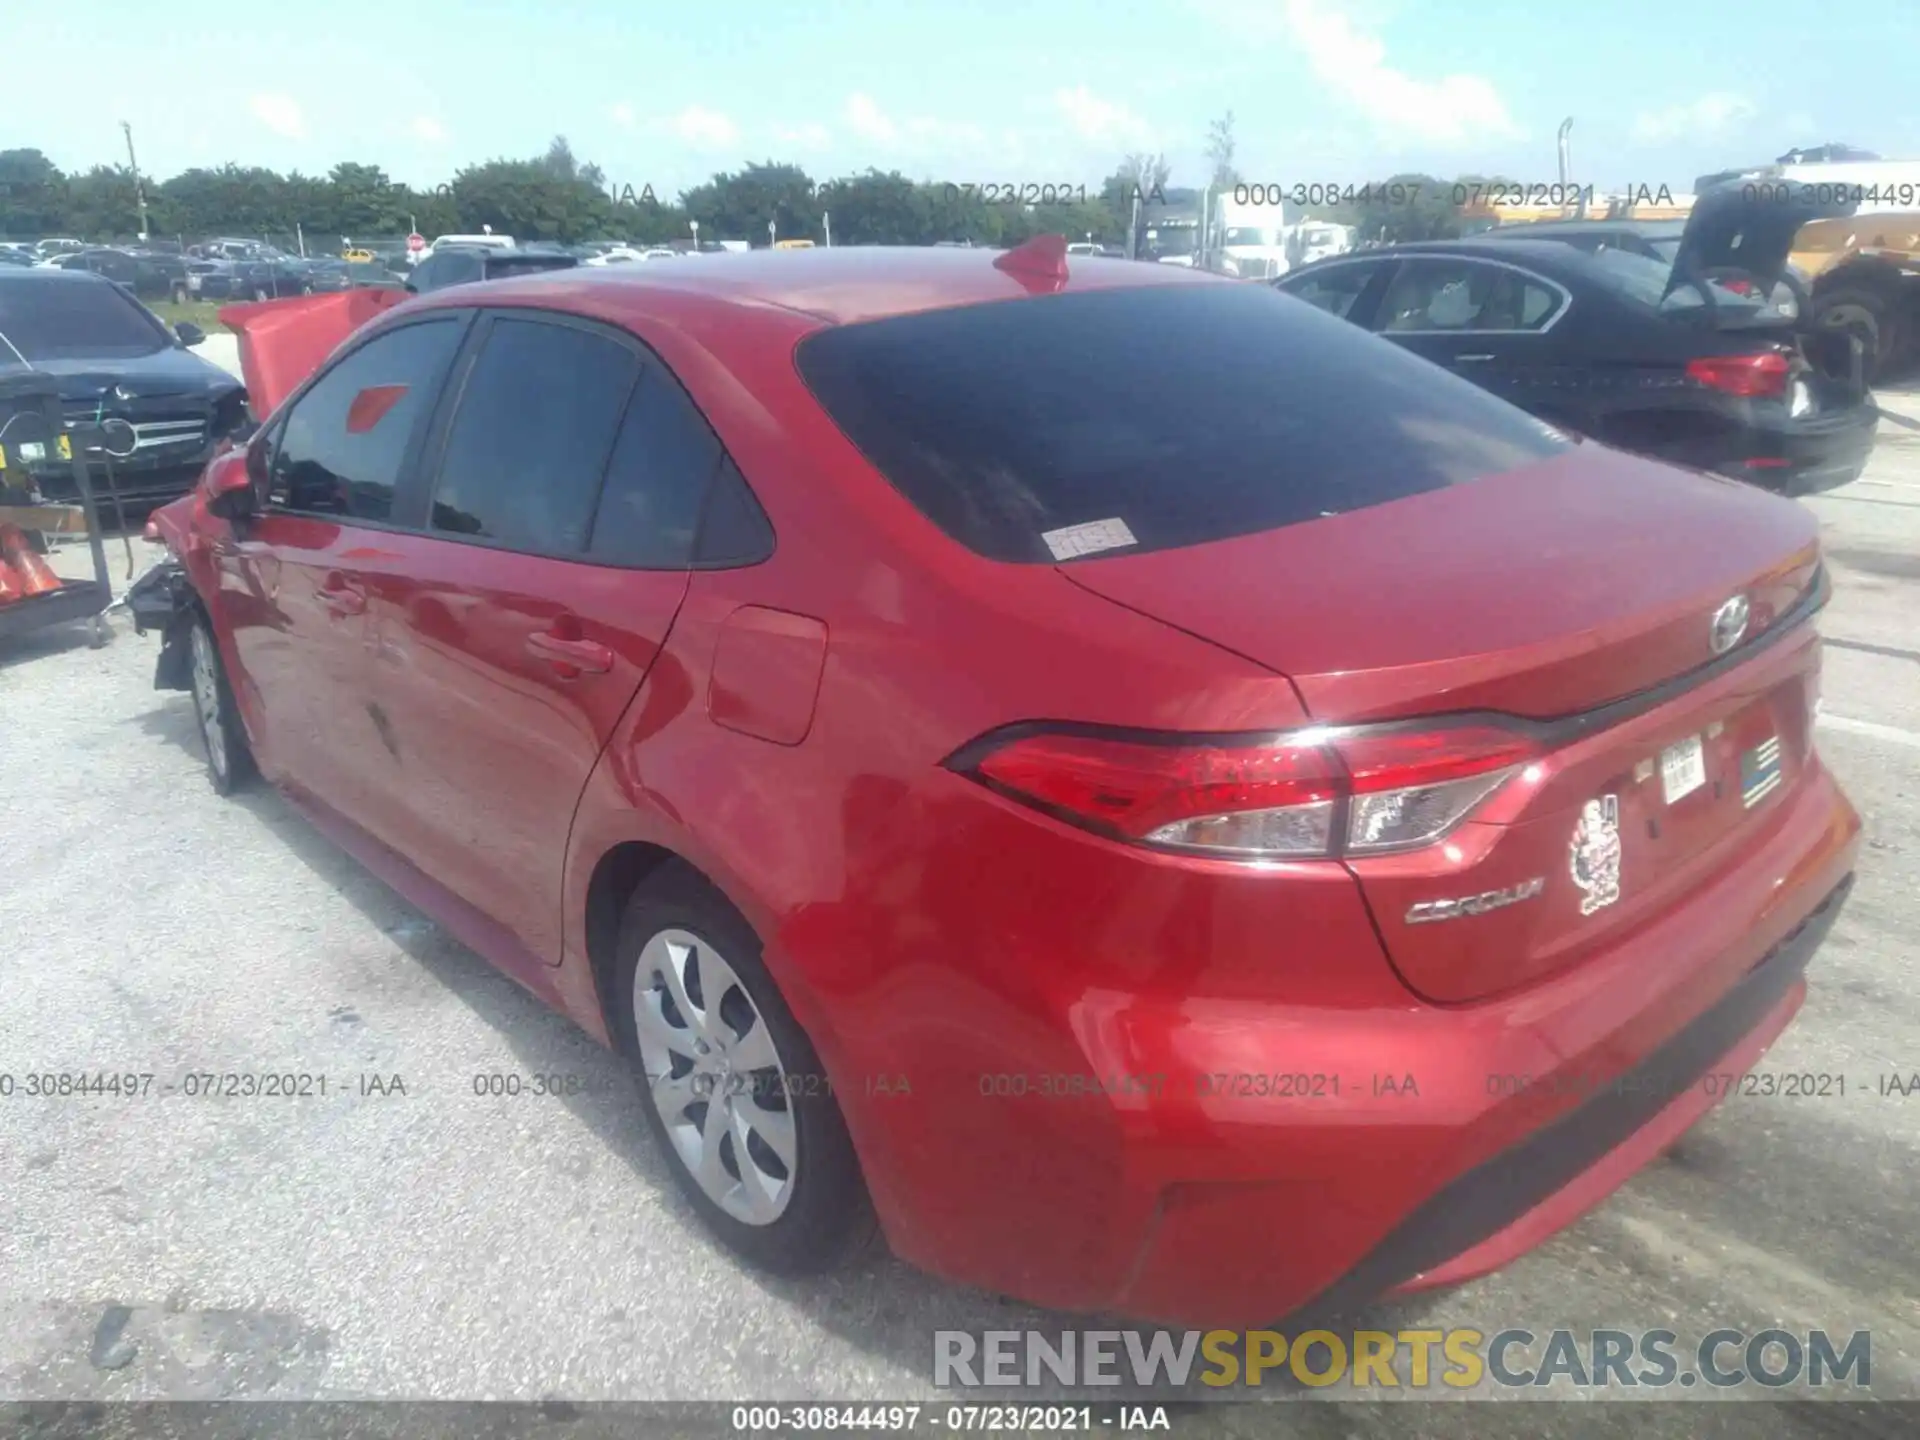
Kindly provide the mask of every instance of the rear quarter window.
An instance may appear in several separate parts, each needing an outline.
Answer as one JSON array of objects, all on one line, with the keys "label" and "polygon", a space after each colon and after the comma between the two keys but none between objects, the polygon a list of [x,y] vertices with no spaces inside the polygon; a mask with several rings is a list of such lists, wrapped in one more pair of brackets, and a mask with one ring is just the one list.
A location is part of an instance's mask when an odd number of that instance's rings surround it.
[{"label": "rear quarter window", "polygon": [[1137,553],[1209,542],[1355,510],[1542,461],[1569,446],[1525,413],[1392,344],[1272,288],[1223,282],[1060,295],[948,309],[839,327],[803,341],[796,358],[803,377],[830,416],[895,488],[949,537],[993,560],[1040,563],[1104,552]]}]

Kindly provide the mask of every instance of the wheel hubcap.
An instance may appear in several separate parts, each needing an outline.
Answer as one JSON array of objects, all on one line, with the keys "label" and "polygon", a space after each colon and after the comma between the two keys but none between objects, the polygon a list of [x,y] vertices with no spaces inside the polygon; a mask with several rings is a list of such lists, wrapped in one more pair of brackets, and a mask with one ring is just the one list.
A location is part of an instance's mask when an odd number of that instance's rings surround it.
[{"label": "wheel hubcap", "polygon": [[733,968],[707,941],[685,930],[669,929],[656,934],[644,947],[636,970],[633,1003],[636,1032],[651,1100],[662,1119],[676,1154],[705,1194],[732,1217],[753,1225],[773,1224],[789,1204],[798,1167],[791,1085],[764,1020]]},{"label": "wheel hubcap", "polygon": [[225,774],[227,762],[225,734],[220,721],[218,675],[212,644],[204,628],[197,625],[192,631],[193,693],[211,764],[217,772]]}]

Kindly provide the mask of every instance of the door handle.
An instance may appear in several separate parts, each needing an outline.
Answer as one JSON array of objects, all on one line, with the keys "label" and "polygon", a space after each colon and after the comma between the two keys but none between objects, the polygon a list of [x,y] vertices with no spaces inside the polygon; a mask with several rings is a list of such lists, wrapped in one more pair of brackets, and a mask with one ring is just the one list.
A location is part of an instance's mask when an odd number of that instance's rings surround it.
[{"label": "door handle", "polygon": [[334,577],[330,577],[318,592],[318,598],[324,606],[337,615],[357,615],[366,612],[367,600],[364,592]]},{"label": "door handle", "polygon": [[547,631],[529,634],[525,644],[529,652],[559,669],[583,673],[607,673],[613,667],[614,655],[610,648],[595,641],[564,636]]},{"label": "door handle", "polygon": [[1495,356],[1490,353],[1476,353],[1474,354],[1464,354],[1454,357],[1458,363],[1486,362],[1494,360]]}]

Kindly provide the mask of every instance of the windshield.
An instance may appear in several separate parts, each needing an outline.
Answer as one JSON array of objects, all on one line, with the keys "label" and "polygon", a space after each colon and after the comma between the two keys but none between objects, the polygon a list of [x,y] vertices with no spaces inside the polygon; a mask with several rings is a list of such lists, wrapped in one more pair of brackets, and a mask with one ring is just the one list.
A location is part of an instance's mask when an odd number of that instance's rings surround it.
[{"label": "windshield", "polygon": [[1232,247],[1276,247],[1281,244],[1280,233],[1277,229],[1254,227],[1229,227],[1224,234],[1224,245]]},{"label": "windshield", "polygon": [[150,355],[171,347],[173,341],[151,315],[113,284],[24,277],[0,283],[0,350],[9,359],[20,357],[31,363],[83,359],[120,359]]},{"label": "windshield", "polygon": [[832,417],[894,486],[947,534],[982,555],[1004,561],[1049,563],[1057,531],[1116,522],[1133,536],[1134,553],[1202,543],[1350,511],[1520,467],[1567,448],[1525,414],[1427,361],[1266,286],[1198,285],[1071,294],[1027,303],[966,306],[835,328],[808,338],[796,353],[802,375]]}]

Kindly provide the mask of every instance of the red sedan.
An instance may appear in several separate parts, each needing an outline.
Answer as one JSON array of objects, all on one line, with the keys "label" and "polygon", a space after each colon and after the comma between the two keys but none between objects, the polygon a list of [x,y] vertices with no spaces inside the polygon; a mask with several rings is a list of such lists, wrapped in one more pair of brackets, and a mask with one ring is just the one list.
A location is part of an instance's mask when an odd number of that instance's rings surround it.
[{"label": "red sedan", "polygon": [[875,1234],[928,1270],[1046,1304],[1194,1323],[1249,1323],[1487,1271],[1568,1223],[1674,1141],[1792,1020],[1806,968],[1850,887],[1860,822],[1813,748],[1823,576],[1814,519],[1792,502],[1567,437],[1434,366],[1288,296],[1172,267],[1065,256],[1057,238],[1009,251],[839,249],[529,276],[404,302],[349,294],[238,310],[261,431],[160,519],[187,577],[158,681],[193,691],[218,789],[261,772],[352,853],[493,963],[632,1061],[645,1113],[693,1204],[728,1245],[792,1273],[841,1262]]}]

